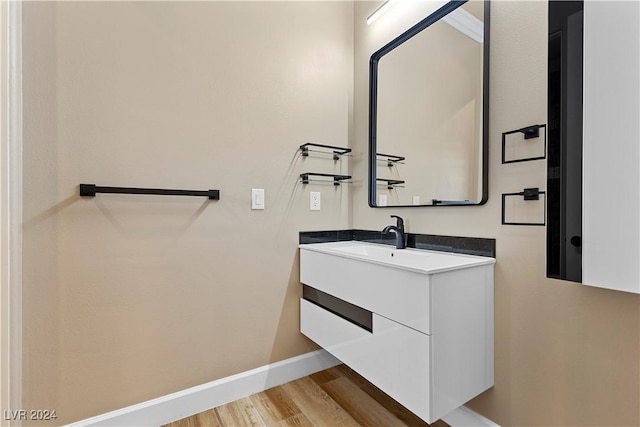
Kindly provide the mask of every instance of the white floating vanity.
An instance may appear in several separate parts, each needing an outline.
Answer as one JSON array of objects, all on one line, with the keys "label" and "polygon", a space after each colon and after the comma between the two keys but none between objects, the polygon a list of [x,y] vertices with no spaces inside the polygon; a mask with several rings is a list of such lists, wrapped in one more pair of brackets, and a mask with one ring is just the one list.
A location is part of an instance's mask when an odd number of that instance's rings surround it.
[{"label": "white floating vanity", "polygon": [[301,301],[301,332],[427,422],[431,423],[493,386],[493,278],[494,258],[412,249],[399,250],[392,246],[352,241],[300,245],[300,279],[303,285],[303,297]]}]

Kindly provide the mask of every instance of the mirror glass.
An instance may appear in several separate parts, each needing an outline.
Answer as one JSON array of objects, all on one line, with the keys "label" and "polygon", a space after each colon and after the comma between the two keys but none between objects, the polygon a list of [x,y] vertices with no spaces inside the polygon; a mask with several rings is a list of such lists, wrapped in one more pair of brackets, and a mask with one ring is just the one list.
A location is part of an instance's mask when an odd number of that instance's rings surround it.
[{"label": "mirror glass", "polygon": [[372,55],[370,62],[370,98],[369,203],[372,207],[395,206],[417,206],[472,205],[484,204],[487,199],[487,138],[489,1],[460,2],[450,2],[402,34]]},{"label": "mirror glass", "polygon": [[553,1],[549,3],[548,16],[549,29],[548,52],[548,145],[547,170],[547,277],[578,282],[582,282],[582,193],[583,99],[583,1]]}]

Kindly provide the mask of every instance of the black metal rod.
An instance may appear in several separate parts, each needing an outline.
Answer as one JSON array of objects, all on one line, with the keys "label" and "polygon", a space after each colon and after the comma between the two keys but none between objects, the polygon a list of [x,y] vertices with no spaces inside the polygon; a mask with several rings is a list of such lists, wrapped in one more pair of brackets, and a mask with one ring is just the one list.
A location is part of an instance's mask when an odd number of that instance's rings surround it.
[{"label": "black metal rod", "polygon": [[352,177],[348,175],[331,174],[323,173],[318,173],[308,172],[306,173],[300,174],[301,177],[306,176],[317,176],[328,177],[337,178],[342,180],[347,179],[351,179]]},{"label": "black metal rod", "polygon": [[465,205],[474,204],[474,202],[470,200],[448,200],[432,199],[432,204],[435,205]]},{"label": "black metal rod", "polygon": [[207,197],[211,200],[219,200],[220,197],[219,190],[185,190],[167,189],[145,188],[117,187],[97,186],[93,184],[80,184],[80,196],[85,197],[93,197],[98,193],[121,194],[155,195],[184,196],[192,196]]},{"label": "black metal rod", "polygon": [[[507,135],[517,133],[522,133],[526,136],[527,135],[531,135],[533,134],[541,128],[546,128],[546,124],[535,124],[511,131],[503,132],[503,134]],[[529,139],[533,136],[529,136],[529,137],[525,139]]]},{"label": "black metal rod", "polygon": [[539,195],[541,194],[546,195],[546,191],[540,191],[539,188],[526,188],[521,192],[507,193],[503,193],[503,196],[523,196],[524,201],[525,200],[539,200]]}]

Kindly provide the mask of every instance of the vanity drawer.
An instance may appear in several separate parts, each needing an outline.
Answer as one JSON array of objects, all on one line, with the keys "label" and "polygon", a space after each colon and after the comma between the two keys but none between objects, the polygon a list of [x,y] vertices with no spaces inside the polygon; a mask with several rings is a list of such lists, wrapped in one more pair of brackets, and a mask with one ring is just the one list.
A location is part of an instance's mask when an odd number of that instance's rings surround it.
[{"label": "vanity drawer", "polygon": [[430,276],[406,270],[392,269],[371,263],[334,256],[300,248],[300,282],[370,311],[427,334],[431,334],[430,297]]},{"label": "vanity drawer", "polygon": [[417,415],[432,423],[430,407],[430,363],[431,337],[372,312],[372,328],[371,332],[307,300],[301,299],[300,303],[301,315],[301,332]]}]

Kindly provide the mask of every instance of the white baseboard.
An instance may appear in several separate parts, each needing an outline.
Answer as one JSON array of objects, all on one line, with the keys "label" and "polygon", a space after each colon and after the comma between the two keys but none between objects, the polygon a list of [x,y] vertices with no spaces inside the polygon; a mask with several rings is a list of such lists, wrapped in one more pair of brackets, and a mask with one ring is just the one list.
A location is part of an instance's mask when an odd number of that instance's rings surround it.
[{"label": "white baseboard", "polygon": [[[86,419],[68,425],[65,427],[116,426],[160,426],[259,392],[340,364],[341,362],[323,349],[309,353],[214,381],[124,408]],[[462,406],[441,419],[453,427],[500,427],[499,425],[469,409]]]},{"label": "white baseboard", "polygon": [[121,409],[69,424],[68,427],[91,426],[160,426],[259,392],[337,365],[341,362],[324,350],[319,350],[268,365],[178,392]]},{"label": "white baseboard", "polygon": [[479,414],[464,406],[461,406],[442,418],[443,421],[453,427],[500,427],[499,425]]}]

